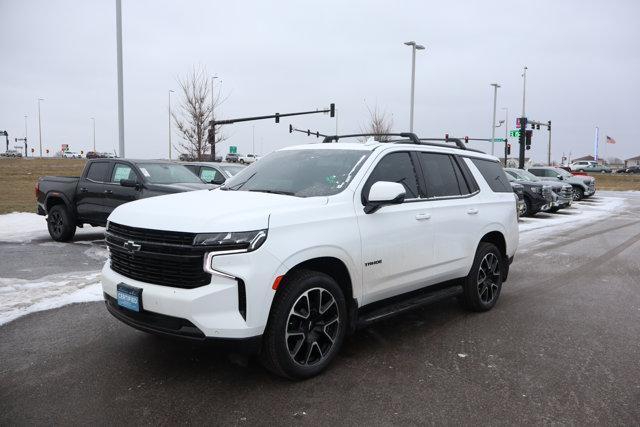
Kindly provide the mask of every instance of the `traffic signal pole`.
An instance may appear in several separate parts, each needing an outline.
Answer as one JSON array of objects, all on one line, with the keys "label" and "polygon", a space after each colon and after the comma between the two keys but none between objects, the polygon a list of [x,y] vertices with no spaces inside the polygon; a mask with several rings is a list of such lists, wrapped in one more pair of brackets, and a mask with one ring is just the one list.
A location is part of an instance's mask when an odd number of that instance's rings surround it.
[{"label": "traffic signal pole", "polygon": [[551,166],[551,121],[548,121],[548,166]]}]

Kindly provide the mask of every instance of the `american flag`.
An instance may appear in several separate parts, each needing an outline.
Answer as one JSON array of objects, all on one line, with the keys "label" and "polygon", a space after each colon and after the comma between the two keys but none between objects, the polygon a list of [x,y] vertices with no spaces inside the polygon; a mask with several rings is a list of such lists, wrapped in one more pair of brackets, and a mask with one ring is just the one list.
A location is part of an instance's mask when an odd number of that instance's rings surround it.
[{"label": "american flag", "polygon": [[611,144],[616,144],[616,143],[615,139],[612,138],[608,136],[606,136],[606,143]]}]

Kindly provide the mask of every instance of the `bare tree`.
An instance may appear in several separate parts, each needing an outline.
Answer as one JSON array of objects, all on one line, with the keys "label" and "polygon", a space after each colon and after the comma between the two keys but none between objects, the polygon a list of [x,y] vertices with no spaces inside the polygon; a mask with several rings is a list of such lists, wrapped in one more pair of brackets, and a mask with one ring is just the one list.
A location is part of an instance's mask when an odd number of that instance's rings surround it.
[{"label": "bare tree", "polygon": [[[381,111],[377,105],[372,109],[367,106],[370,116],[368,125],[362,130],[362,133],[368,133],[383,134],[392,132],[393,124],[393,120],[392,116],[388,115],[386,111]],[[379,136],[374,138],[381,142],[388,142],[391,138],[387,136]]]},{"label": "bare tree", "polygon": [[171,114],[176,127],[181,134],[182,140],[175,149],[195,160],[204,160],[208,157],[208,153],[213,149],[212,158],[215,158],[215,144],[219,143],[226,139],[217,126],[213,148],[207,139],[210,121],[213,120],[216,108],[220,106],[224,100],[219,91],[215,93],[210,81],[208,72],[205,67],[194,67],[191,73],[185,77],[176,79],[181,89],[182,100],[176,112],[172,111]]}]

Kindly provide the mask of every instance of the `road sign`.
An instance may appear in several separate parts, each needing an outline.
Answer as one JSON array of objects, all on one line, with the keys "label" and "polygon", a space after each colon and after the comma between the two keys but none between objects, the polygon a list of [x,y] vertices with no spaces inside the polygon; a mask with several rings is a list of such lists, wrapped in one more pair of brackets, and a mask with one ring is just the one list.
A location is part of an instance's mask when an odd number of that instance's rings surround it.
[{"label": "road sign", "polygon": [[519,137],[520,133],[520,130],[511,130],[509,133],[509,134],[511,137],[515,137],[515,138]]},{"label": "road sign", "polygon": [[502,138],[494,138],[494,142],[506,142],[506,139]]},{"label": "road sign", "polygon": [[236,154],[237,152],[237,146],[230,146],[229,149],[229,153],[232,154]]}]

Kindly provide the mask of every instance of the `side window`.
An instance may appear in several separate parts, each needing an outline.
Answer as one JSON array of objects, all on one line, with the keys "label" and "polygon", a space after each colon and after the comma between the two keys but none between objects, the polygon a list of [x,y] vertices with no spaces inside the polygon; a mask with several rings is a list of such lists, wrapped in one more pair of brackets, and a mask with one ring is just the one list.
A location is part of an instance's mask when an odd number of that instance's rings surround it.
[{"label": "side window", "polygon": [[549,169],[545,169],[544,171],[543,169],[543,176],[550,177],[554,177],[554,179],[557,175],[558,174],[554,171]]},{"label": "side window", "polygon": [[204,182],[209,183],[214,181],[220,174],[216,169],[206,167],[202,167],[200,171],[200,177]]},{"label": "side window", "polygon": [[376,165],[363,189],[363,199],[369,195],[369,190],[374,183],[380,181],[386,181],[400,183],[405,187],[406,195],[406,199],[413,199],[419,197],[417,179],[417,175],[410,156],[408,152],[396,152],[387,155]]},{"label": "side window", "polygon": [[427,197],[437,197],[458,196],[462,194],[469,194],[469,190],[463,177],[457,165],[453,163],[451,156],[447,154],[421,152],[418,154],[426,182]]},{"label": "side window", "polygon": [[106,177],[109,166],[109,162],[93,162],[89,165],[89,169],[86,175],[86,179],[97,182],[104,182]]},{"label": "side window", "polygon": [[534,175],[537,176],[544,176],[544,175],[541,171],[534,169],[529,169],[528,171]]},{"label": "side window", "polygon": [[490,187],[495,192],[506,192],[510,193],[513,191],[502,166],[499,162],[475,158],[471,158],[471,160],[478,169]]},{"label": "side window", "polygon": [[125,164],[120,163],[116,163],[116,164],[113,170],[110,182],[115,183],[120,183],[121,180],[135,180],[136,178],[135,174],[130,166]]},{"label": "side window", "polygon": [[196,167],[195,165],[184,165],[185,167],[195,174],[197,174]]}]

